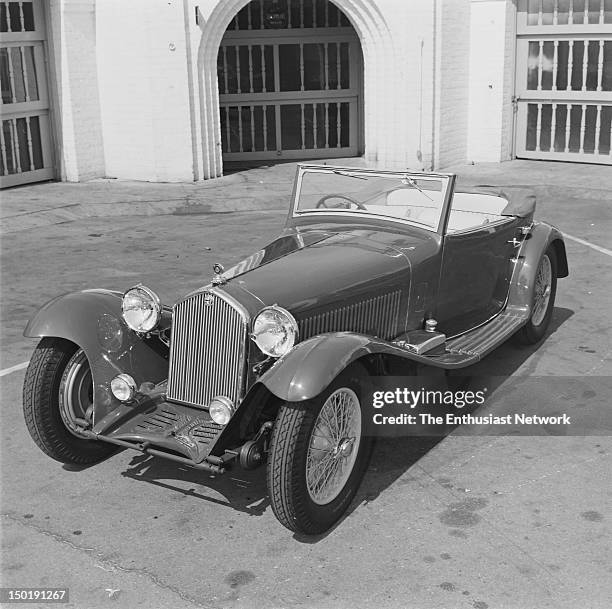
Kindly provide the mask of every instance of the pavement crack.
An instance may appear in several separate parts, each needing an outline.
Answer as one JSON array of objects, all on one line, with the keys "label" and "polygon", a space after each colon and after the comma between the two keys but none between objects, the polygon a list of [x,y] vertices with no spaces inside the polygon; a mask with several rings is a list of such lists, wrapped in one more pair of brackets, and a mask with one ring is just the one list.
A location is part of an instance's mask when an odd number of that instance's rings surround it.
[{"label": "pavement crack", "polygon": [[158,588],[169,591],[194,607],[202,609],[213,609],[212,605],[204,604],[199,600],[185,593],[175,586],[166,583],[145,568],[127,567],[107,558],[99,551],[94,548],[89,548],[77,545],[63,535],[49,531],[32,522],[25,522],[21,519],[10,513],[2,513],[0,516],[8,519],[26,528],[51,538],[57,542],[66,545],[75,551],[83,553],[95,559],[97,566],[108,572],[117,571],[124,573],[140,575],[152,582]]},{"label": "pavement crack", "polygon": [[52,212],[56,210],[71,208],[80,206],[80,203],[70,203],[72,204],[60,205],[55,207],[39,209],[22,212],[17,213],[4,216],[0,219],[3,220],[37,214],[48,212]]}]

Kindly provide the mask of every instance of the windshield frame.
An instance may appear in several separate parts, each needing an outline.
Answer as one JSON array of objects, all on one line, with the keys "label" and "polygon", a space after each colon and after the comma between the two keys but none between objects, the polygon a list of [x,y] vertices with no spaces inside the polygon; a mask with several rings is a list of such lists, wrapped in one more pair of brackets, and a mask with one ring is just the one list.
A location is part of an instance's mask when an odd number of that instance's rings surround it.
[{"label": "windshield frame", "polygon": [[[454,188],[455,174],[438,172],[400,171],[383,170],[364,168],[309,164],[299,164],[293,190],[290,217],[294,220],[302,218],[316,218],[323,221],[328,217],[345,217],[356,220],[363,219],[389,222],[421,229],[432,233],[443,234]],[[399,218],[382,214],[348,209],[318,209],[298,210],[302,182],[304,177],[308,173],[335,173],[363,175],[366,177],[388,177],[403,178],[407,177],[415,180],[424,179],[440,179],[444,191],[438,223],[436,227],[405,218]]]}]

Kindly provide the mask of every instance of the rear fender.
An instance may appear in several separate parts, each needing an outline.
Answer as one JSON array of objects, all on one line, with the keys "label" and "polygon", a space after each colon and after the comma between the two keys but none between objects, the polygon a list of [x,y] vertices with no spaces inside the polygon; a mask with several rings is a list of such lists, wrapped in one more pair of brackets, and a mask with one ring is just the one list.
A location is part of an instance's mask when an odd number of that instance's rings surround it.
[{"label": "rear fender", "polygon": [[55,298],[44,305],[29,322],[24,331],[24,337],[57,337],[71,341],[83,349],[91,366],[94,385],[94,423],[121,404],[110,392],[110,380],[119,373],[126,373],[132,376],[139,387],[145,380],[157,384],[167,378],[168,362],[168,350],[156,335],[142,336],[128,328],[123,321],[121,313],[121,300],[123,295],[119,292],[98,289],[76,292]]},{"label": "rear fender", "polygon": [[531,316],[534,299],[535,280],[540,259],[550,245],[554,246],[557,259],[557,278],[567,277],[569,273],[564,241],[562,233],[556,228],[544,222],[539,222],[534,224],[520,251],[510,286],[508,300],[508,307],[527,319]]}]

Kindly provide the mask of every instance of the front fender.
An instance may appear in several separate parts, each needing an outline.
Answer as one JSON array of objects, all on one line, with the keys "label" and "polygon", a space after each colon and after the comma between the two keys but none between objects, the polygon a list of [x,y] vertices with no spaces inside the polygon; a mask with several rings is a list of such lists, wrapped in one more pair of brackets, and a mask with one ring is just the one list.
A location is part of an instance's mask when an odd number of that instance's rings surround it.
[{"label": "front fender", "polygon": [[24,331],[24,337],[57,337],[71,341],[84,350],[91,367],[94,386],[94,423],[120,405],[110,391],[110,380],[119,373],[129,373],[139,385],[146,381],[157,383],[167,379],[168,361],[168,350],[156,336],[142,337],[127,327],[121,316],[121,292],[97,289],[71,293],[55,298],[44,305],[29,322]]},{"label": "front fender", "polygon": [[534,223],[528,238],[525,241],[521,249],[510,287],[507,306],[528,319],[531,315],[534,299],[535,280],[540,259],[549,246],[553,244],[557,256],[558,268],[557,277],[565,277],[569,274],[564,242],[562,233],[555,227],[543,222]]},{"label": "front fender", "polygon": [[257,380],[276,396],[285,401],[296,402],[312,399],[327,387],[336,377],[341,372],[352,363],[365,356],[377,354],[391,355],[422,364],[436,366],[440,364],[425,356],[412,353],[384,340],[349,332],[337,332],[317,336],[300,343],[288,354],[279,360]]}]

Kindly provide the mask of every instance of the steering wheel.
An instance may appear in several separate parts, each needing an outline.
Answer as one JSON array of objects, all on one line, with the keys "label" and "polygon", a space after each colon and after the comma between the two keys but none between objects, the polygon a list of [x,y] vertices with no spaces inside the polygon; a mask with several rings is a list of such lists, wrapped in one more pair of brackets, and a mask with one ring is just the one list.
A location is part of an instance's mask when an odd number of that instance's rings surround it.
[{"label": "steering wheel", "polygon": [[350,209],[350,205],[355,205],[359,210],[367,211],[367,208],[361,202],[357,201],[346,195],[342,194],[328,194],[320,198],[316,205],[316,208],[338,208],[340,205],[327,205],[326,202],[331,199],[344,199],[348,204],[343,205],[345,209]]}]

